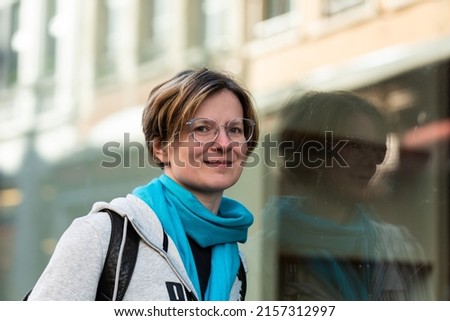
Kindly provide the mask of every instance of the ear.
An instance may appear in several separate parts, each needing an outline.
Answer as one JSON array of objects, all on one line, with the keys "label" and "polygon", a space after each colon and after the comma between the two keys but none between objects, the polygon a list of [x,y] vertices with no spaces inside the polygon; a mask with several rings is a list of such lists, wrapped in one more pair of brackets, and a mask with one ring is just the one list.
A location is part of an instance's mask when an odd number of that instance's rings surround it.
[{"label": "ear", "polygon": [[166,144],[164,144],[160,141],[154,141],[153,144],[153,150],[154,158],[158,160],[159,160],[160,163],[167,164],[169,163],[168,150],[168,145]]}]

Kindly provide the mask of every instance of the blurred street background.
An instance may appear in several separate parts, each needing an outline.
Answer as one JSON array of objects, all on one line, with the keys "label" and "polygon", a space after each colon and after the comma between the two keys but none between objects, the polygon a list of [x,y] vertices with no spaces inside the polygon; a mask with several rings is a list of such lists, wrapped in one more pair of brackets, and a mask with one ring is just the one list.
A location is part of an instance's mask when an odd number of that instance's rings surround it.
[{"label": "blurred street background", "polygon": [[[450,80],[450,0],[70,0],[0,0],[0,300],[19,300],[33,286],[49,259],[58,239],[74,218],[87,214],[95,201],[106,200],[129,193],[135,186],[144,184],[162,172],[147,163],[141,126],[141,113],[148,94],[154,85],[189,67],[206,67],[234,73],[253,94],[262,125],[261,141],[274,131],[280,110],[290,95],[297,91],[342,89],[356,92],[370,100],[386,114],[392,129],[388,158],[382,167],[372,201],[382,209],[381,217],[392,224],[405,226],[423,247],[432,280],[433,294],[436,300],[450,300],[450,200],[449,196]],[[271,245],[265,242],[266,233],[261,214],[267,201],[278,192],[280,185],[276,167],[268,161],[267,144],[260,144],[251,165],[245,169],[241,181],[226,193],[247,205],[255,216],[255,223],[250,231],[249,240],[242,248],[247,255],[249,274],[247,300],[276,300],[277,287],[276,266],[264,253]]]}]

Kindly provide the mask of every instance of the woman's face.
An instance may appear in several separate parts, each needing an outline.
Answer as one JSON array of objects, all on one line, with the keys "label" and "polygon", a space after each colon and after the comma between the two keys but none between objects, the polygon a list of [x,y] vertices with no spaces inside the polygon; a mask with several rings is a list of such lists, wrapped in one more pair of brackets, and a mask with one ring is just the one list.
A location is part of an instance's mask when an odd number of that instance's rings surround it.
[{"label": "woman's face", "polygon": [[242,145],[231,142],[226,133],[224,125],[237,118],[243,118],[243,108],[237,97],[230,90],[223,90],[205,99],[200,105],[193,119],[206,118],[214,120],[220,127],[218,137],[212,142],[203,144],[195,141],[190,128],[187,124],[177,137],[178,139],[170,144],[165,152],[165,162],[169,164],[164,169],[165,174],[200,198],[209,195],[221,196],[224,190],[236,183],[242,172],[242,163],[245,159],[246,143]]},{"label": "woman's face", "polygon": [[385,154],[385,137],[383,136],[369,117],[362,113],[350,116],[346,123],[348,125],[340,130],[339,135],[333,140],[343,139],[347,142],[339,151],[340,158],[345,161],[345,166],[341,166],[342,164],[333,163],[332,166],[323,169],[323,173],[321,179],[326,188],[339,194],[343,197],[357,201],[365,199],[368,186],[377,169],[377,166],[383,161]]}]

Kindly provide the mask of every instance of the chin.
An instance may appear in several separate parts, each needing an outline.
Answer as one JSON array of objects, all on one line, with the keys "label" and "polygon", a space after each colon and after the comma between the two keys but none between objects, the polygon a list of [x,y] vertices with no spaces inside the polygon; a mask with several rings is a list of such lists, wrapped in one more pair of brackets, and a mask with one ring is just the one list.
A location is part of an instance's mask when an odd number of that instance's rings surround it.
[{"label": "chin", "polygon": [[238,179],[218,179],[214,182],[212,182],[212,185],[214,185],[215,189],[224,191],[225,190],[231,187],[237,183]]}]

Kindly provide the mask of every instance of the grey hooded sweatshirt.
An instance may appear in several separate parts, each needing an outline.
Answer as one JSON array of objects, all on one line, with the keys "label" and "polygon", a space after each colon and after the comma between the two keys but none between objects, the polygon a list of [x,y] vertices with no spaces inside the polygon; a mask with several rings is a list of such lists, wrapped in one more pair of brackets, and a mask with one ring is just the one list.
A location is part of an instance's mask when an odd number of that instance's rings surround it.
[{"label": "grey hooded sweatshirt", "polygon": [[[158,218],[152,209],[140,199],[132,195],[113,199],[110,203],[102,202],[95,203],[90,213],[86,216],[75,219],[61,237],[49,262],[33,289],[27,300],[40,300],[91,301],[95,300],[98,282],[102,271],[109,243],[111,230],[111,223],[109,215],[102,211],[110,208],[125,217],[130,221],[141,238],[135,268],[130,283],[123,300],[128,301],[162,300],[167,301],[181,301],[188,300],[193,296],[198,300],[198,296],[188,276],[179,253],[170,236],[166,252],[163,248],[164,232]],[[230,294],[230,300],[241,300],[241,288],[242,284],[237,275]],[[245,260],[241,252],[241,259],[247,272]]]}]

